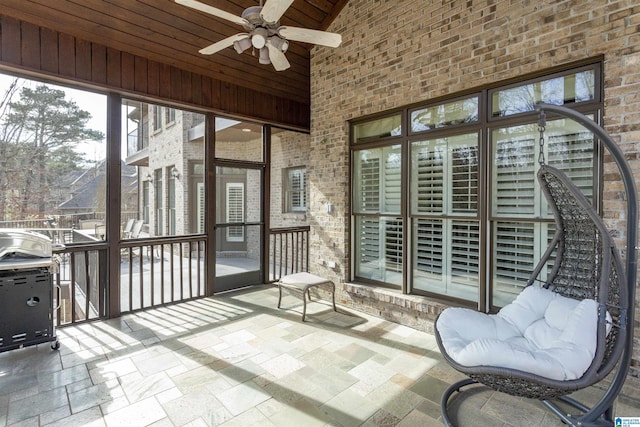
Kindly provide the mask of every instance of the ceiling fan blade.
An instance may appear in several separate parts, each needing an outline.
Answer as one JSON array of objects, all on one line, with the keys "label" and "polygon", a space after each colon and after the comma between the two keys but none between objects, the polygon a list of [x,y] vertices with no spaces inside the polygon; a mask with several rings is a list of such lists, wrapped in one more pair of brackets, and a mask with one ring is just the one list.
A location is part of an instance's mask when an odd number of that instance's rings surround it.
[{"label": "ceiling fan blade", "polygon": [[248,24],[247,20],[241,17],[232,14],[225,11],[203,3],[199,2],[195,0],[175,0],[176,3],[195,9],[220,18],[242,25]]},{"label": "ceiling fan blade", "polygon": [[266,46],[268,48],[270,60],[274,67],[276,71],[282,71],[287,69],[291,66],[285,55],[282,51],[272,44],[271,41],[267,41]]},{"label": "ceiling fan blade", "polygon": [[241,33],[226,38],[208,46],[200,50],[199,49],[199,53],[207,55],[210,55],[233,45],[235,41],[237,41],[248,38],[249,34],[245,33]]},{"label": "ceiling fan blade", "polygon": [[293,0],[267,0],[261,11],[261,15],[264,21],[271,23],[272,22],[277,22],[291,5],[293,2]]},{"label": "ceiling fan blade", "polygon": [[330,47],[337,47],[342,43],[342,38],[340,34],[303,28],[283,26],[278,29],[278,34],[285,39],[309,43]]}]

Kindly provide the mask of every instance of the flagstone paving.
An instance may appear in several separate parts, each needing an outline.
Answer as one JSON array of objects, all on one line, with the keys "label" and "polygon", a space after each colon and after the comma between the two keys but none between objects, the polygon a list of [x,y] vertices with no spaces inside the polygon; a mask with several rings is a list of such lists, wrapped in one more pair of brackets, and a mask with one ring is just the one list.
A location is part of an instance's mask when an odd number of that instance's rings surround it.
[{"label": "flagstone paving", "polygon": [[[58,352],[43,344],[0,354],[0,426],[223,426],[227,427],[256,426],[441,426],[440,397],[448,385],[463,377],[443,362],[433,335],[341,307],[335,313],[329,302],[316,300],[308,305],[306,322],[301,322],[302,303],[298,297],[284,295],[282,309],[277,309],[278,290],[271,286],[259,286],[250,289],[125,315],[121,318],[60,328],[57,333],[61,346]],[[451,417],[462,426],[560,426],[564,425],[538,402],[493,392],[482,386],[476,386],[452,403]],[[640,418],[640,403],[619,398],[615,415]],[[593,387],[581,393],[587,401],[595,399],[601,389]]]}]

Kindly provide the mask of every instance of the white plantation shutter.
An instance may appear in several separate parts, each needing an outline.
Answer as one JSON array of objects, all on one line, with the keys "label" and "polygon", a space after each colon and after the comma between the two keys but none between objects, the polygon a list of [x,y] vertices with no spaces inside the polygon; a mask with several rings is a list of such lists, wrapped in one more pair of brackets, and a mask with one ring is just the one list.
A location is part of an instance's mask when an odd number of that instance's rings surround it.
[{"label": "white plantation shutter", "polygon": [[401,213],[402,185],[402,172],[401,151],[399,145],[381,149],[367,150],[358,153],[356,160],[355,171],[354,203],[356,210],[356,276],[395,283],[401,283],[403,264],[403,221],[395,217]]},{"label": "white plantation shutter", "polygon": [[414,207],[413,209],[415,213],[439,213],[443,211],[444,207],[444,200],[443,196],[444,192],[444,154],[440,151],[432,150],[428,147],[422,147],[414,156],[414,179],[412,179],[414,199]]},{"label": "white plantation shutter", "polygon": [[402,233],[403,233],[401,220],[388,220],[385,224],[384,237],[385,235],[385,269],[389,271],[398,272],[402,272],[403,258],[402,242],[403,240]]},{"label": "white plantation shutter", "polygon": [[493,209],[494,215],[513,216],[530,216],[536,213],[537,186],[535,185],[536,153],[536,141],[532,138],[521,138],[523,139],[505,140],[496,142],[494,174],[494,204]]},{"label": "white plantation shutter", "polygon": [[383,212],[394,213],[400,214],[401,194],[401,178],[400,157],[400,153],[390,152],[385,157],[384,184],[383,182],[384,193]]},{"label": "white plantation shutter", "polygon": [[443,258],[444,260],[443,247],[443,224],[441,220],[437,220],[417,219],[414,235],[415,246],[414,257],[414,267],[417,272],[424,273],[430,276],[438,277],[443,274]]},{"label": "white plantation shutter", "polygon": [[[539,133],[536,124],[523,127],[506,128],[493,131],[494,138],[501,138],[494,141],[493,204],[492,212],[497,217],[493,228],[493,305],[503,306],[512,301],[525,285],[538,260],[546,249],[553,233],[553,223],[536,220],[541,217],[552,219],[552,214],[535,178],[539,165]],[[543,150],[546,163],[564,171],[589,199],[593,196],[593,169],[594,147],[593,135],[576,124],[569,124],[563,120],[547,121]],[[549,262],[538,279],[544,280],[553,263]],[[515,217],[528,218],[529,222],[509,221]]]},{"label": "white plantation shutter", "polygon": [[360,172],[359,186],[358,187],[357,198],[361,212],[379,212],[380,208],[380,179],[381,175],[380,170],[380,158],[373,158],[361,163]]},{"label": "white plantation shutter", "polygon": [[[226,221],[229,223],[243,223],[245,211],[244,208],[244,183],[227,183],[226,194]],[[234,242],[240,242],[244,241],[244,226],[231,226],[227,228],[227,241]]]},{"label": "white plantation shutter", "polygon": [[286,209],[293,212],[306,210],[306,168],[292,168],[287,171],[285,186],[288,198]]},{"label": "white plantation shutter", "polygon": [[198,182],[196,186],[197,186],[196,194],[197,200],[196,204],[197,204],[196,220],[197,222],[197,233],[204,233],[205,227],[205,186],[203,182]]},{"label": "white plantation shutter", "polygon": [[534,224],[530,223],[500,222],[496,226],[496,246],[495,244],[496,263],[498,270],[496,277],[499,282],[509,284],[524,284],[529,277],[530,273],[533,269],[535,251],[534,232]]},{"label": "white plantation shutter", "polygon": [[450,155],[451,173],[451,199],[450,204],[452,213],[459,213],[474,214],[477,212],[478,190],[478,159],[477,146],[473,147],[452,147]]},{"label": "white plantation shutter", "polygon": [[356,276],[372,279],[383,280],[383,275],[381,269],[381,262],[383,258],[383,253],[381,227],[381,221],[377,218],[359,218],[356,227],[357,236],[356,245]]},{"label": "white plantation shutter", "polygon": [[454,221],[451,228],[451,262],[450,266],[451,280],[459,284],[472,286],[477,289],[477,283],[479,272],[479,227],[476,222]]},{"label": "white plantation shutter", "polygon": [[[415,218],[413,234],[414,249],[413,254],[414,288],[436,292],[473,300],[478,297],[479,263],[479,225],[476,219],[478,204],[478,166],[477,133],[412,143],[412,215],[437,215],[439,218]],[[462,220],[463,215],[474,219]]]},{"label": "white plantation shutter", "polygon": [[583,193],[591,201],[593,194],[593,172],[594,142],[593,135],[589,132],[579,132],[560,135],[552,135],[546,138],[548,154],[548,164],[562,170]]}]

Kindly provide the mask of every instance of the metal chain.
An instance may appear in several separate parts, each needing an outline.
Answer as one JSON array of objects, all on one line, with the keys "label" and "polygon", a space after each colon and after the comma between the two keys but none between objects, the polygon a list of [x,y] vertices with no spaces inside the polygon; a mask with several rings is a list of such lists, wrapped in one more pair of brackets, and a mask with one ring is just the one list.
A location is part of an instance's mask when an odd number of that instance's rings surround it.
[{"label": "metal chain", "polygon": [[544,151],[544,142],[545,144],[544,135],[546,123],[546,116],[544,111],[540,111],[538,124],[539,136],[539,151],[538,162],[540,165],[544,165],[546,163]]}]

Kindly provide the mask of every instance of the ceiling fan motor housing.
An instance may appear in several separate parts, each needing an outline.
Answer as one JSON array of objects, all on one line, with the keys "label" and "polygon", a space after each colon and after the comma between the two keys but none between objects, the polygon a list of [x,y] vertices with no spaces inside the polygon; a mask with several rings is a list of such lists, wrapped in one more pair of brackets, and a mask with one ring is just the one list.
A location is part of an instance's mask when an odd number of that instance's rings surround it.
[{"label": "ceiling fan motor housing", "polygon": [[[271,43],[283,52],[287,50],[289,43],[277,36],[277,31],[280,26],[279,21],[273,22],[266,22],[261,14],[263,6],[253,6],[243,10],[242,17],[248,22],[244,26],[249,34],[249,38],[253,47],[259,50],[264,48],[268,40],[273,39]],[[268,51],[260,52],[260,62],[266,64],[270,63]],[[242,51],[237,48],[236,49],[239,53]]]}]

